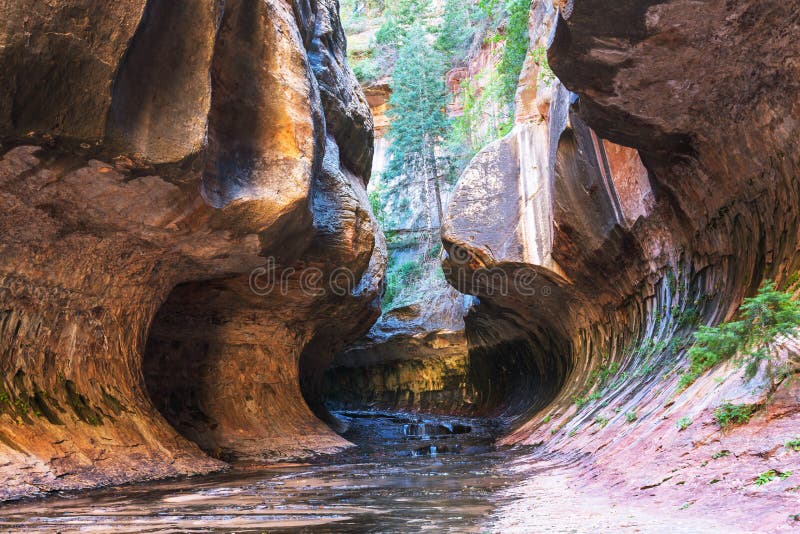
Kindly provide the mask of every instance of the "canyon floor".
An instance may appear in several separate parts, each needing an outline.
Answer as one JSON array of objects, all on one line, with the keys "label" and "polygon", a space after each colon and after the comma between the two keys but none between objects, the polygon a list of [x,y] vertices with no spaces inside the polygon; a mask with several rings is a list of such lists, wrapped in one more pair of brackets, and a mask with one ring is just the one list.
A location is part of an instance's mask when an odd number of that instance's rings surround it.
[{"label": "canyon floor", "polygon": [[745,533],[794,531],[790,501],[768,494],[741,491],[738,495],[727,494],[722,505],[711,492],[688,499],[680,485],[662,485],[640,490],[634,500],[623,484],[603,485],[603,466],[592,465],[590,458],[558,453],[545,456],[535,447],[495,447],[494,438],[504,430],[498,421],[397,413],[351,412],[337,415],[350,426],[345,436],[357,443],[357,448],[308,463],[290,463],[259,466],[239,466],[224,474],[110,488],[81,493],[65,492],[54,497],[6,503],[0,510],[1,531],[70,532],[253,532],[274,531],[315,532],[618,532]]}]

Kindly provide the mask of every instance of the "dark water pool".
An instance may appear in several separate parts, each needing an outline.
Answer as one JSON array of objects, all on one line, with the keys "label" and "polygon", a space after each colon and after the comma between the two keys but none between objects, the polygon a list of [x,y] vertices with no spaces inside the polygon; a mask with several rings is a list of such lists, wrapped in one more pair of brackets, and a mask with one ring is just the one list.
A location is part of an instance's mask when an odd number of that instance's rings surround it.
[{"label": "dark water pool", "polygon": [[0,529],[9,531],[84,532],[246,532],[280,531],[295,532],[486,532],[492,511],[503,502],[503,491],[519,481],[505,465],[509,453],[494,448],[493,442],[498,429],[491,421],[381,413],[353,412],[337,414],[351,425],[345,437],[358,444],[358,448],[308,464],[294,464],[254,469],[242,469],[219,475],[61,495],[47,499],[14,503],[0,507]]}]

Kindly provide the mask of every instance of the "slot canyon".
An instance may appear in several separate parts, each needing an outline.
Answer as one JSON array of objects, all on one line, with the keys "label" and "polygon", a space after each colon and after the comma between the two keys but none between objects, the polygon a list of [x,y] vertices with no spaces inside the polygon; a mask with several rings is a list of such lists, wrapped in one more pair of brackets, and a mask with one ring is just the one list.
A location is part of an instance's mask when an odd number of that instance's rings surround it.
[{"label": "slot canyon", "polygon": [[800,525],[800,130],[800,2],[769,0],[480,0],[0,0],[0,530],[12,532],[720,532],[795,532]]}]

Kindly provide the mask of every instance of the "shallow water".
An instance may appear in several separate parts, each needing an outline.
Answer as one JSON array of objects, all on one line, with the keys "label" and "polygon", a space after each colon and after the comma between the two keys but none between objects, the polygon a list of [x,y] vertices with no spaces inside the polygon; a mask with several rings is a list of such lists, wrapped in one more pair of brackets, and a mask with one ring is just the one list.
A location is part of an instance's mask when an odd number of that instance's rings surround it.
[{"label": "shallow water", "polygon": [[338,415],[351,425],[345,437],[360,445],[355,449],[310,463],[238,470],[224,474],[68,494],[41,500],[17,502],[0,507],[0,529],[45,531],[118,532],[260,532],[268,530],[304,532],[464,532],[485,530],[491,512],[506,499],[504,490],[520,481],[505,465],[510,453],[493,448],[494,438],[499,429],[490,421],[443,417],[349,412]]}]

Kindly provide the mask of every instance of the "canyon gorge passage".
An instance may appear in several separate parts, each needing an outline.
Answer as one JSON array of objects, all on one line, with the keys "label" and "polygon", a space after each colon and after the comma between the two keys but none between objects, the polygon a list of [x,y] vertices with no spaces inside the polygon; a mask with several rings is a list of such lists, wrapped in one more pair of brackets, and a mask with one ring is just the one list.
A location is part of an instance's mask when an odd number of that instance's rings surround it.
[{"label": "canyon gorge passage", "polygon": [[800,528],[800,52],[800,1],[687,0],[223,0],[0,0],[0,529],[11,531],[262,531],[271,529],[330,532],[793,532]]}]

